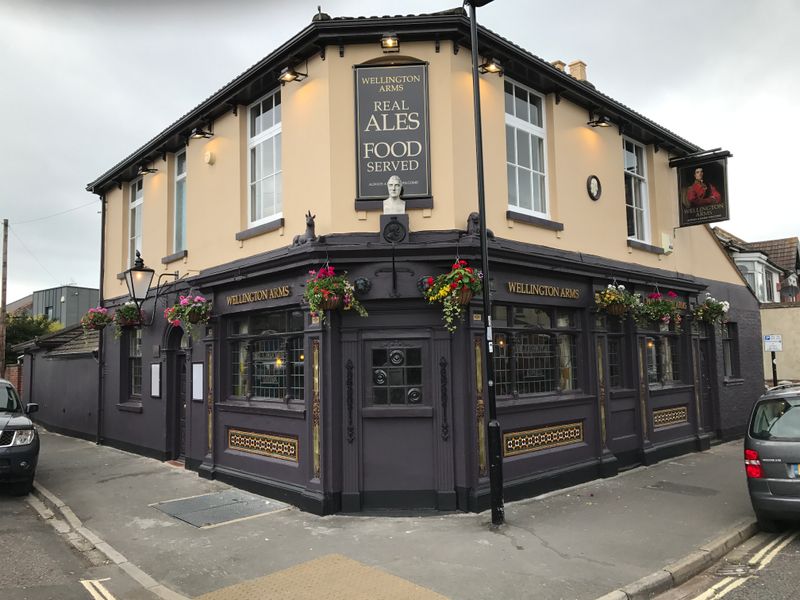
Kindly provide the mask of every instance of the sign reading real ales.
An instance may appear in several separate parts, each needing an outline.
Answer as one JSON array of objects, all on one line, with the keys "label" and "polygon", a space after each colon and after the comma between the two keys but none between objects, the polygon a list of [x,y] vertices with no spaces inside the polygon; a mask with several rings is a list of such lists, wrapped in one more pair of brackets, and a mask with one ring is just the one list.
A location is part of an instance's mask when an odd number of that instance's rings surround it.
[{"label": "sign reading real ales", "polygon": [[356,87],[357,163],[358,200],[384,199],[388,196],[387,181],[393,175],[400,177],[403,187],[403,198],[413,198],[430,197],[430,182],[428,112],[427,65],[402,65],[398,66],[359,66],[355,68]]}]

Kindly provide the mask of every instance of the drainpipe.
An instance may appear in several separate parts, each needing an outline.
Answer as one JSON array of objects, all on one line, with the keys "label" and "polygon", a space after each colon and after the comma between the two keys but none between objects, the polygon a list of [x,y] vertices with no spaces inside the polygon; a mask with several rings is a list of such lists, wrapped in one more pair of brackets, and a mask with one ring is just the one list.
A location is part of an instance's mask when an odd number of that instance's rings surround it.
[{"label": "drainpipe", "polygon": [[[101,444],[103,440],[102,432],[103,414],[104,365],[104,330],[100,330],[98,337],[98,377],[97,410],[96,444]],[[104,194],[100,194],[101,208],[101,242],[100,265],[99,294],[98,306],[103,306],[104,298],[105,245],[106,229],[106,200]]]}]

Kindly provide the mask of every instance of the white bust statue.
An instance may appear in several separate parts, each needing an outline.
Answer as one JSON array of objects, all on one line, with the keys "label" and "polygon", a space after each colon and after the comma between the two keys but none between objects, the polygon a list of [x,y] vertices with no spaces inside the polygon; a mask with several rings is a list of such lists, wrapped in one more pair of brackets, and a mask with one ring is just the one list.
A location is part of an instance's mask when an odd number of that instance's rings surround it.
[{"label": "white bust statue", "polygon": [[402,190],[402,185],[401,180],[398,176],[394,175],[388,179],[387,185],[389,197],[384,200],[383,205],[383,214],[405,214],[405,201],[400,197]]}]

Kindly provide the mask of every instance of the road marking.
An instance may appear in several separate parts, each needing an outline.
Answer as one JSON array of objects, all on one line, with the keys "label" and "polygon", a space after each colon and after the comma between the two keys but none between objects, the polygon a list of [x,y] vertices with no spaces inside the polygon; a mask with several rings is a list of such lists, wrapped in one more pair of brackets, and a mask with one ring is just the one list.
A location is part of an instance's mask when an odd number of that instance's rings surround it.
[{"label": "road marking", "polygon": [[103,586],[101,582],[109,580],[111,578],[103,578],[105,579],[93,580],[81,580],[80,582],[90,594],[94,600],[116,600],[116,598]]},{"label": "road marking", "polygon": [[788,533],[778,536],[777,536],[757,552],[748,562],[749,565],[753,566],[757,564],[765,554],[771,550],[774,546],[782,541],[785,537],[789,535]]},{"label": "road marking", "polygon": [[781,542],[764,557],[760,565],[757,570],[759,571],[766,567],[779,553],[784,548],[796,538],[800,532],[795,532],[787,537]]}]

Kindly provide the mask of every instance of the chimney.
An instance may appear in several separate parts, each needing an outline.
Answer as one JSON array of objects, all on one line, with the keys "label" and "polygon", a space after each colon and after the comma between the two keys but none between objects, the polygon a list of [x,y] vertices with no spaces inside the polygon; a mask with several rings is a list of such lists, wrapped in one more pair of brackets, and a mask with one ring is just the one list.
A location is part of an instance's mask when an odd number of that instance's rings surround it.
[{"label": "chimney", "polygon": [[568,64],[569,70],[569,74],[577,80],[580,81],[586,81],[586,63],[580,60],[576,60]]},{"label": "chimney", "polygon": [[551,62],[552,66],[553,66],[557,69],[562,72],[565,72],[566,63],[560,60],[556,60]]}]

